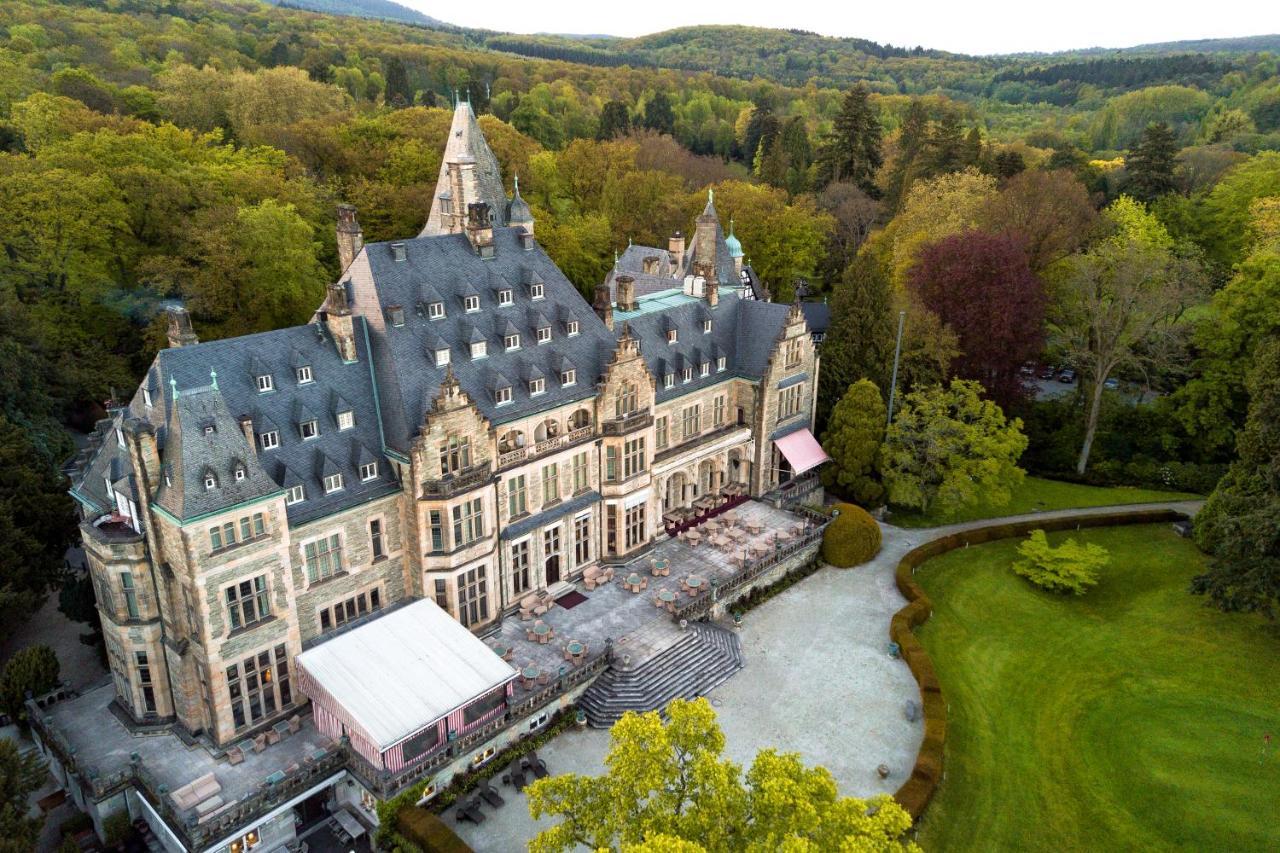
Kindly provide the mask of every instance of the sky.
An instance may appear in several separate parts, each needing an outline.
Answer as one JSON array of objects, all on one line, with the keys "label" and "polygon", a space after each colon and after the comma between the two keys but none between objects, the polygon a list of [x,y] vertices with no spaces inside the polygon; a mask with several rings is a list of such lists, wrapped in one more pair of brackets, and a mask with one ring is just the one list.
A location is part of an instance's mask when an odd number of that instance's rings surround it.
[{"label": "sky", "polygon": [[1166,0],[1075,0],[1053,3],[1036,3],[1025,0],[918,0],[860,3],[815,0],[795,6],[779,0],[737,0],[721,3],[700,3],[693,0],[644,0],[640,2],[591,2],[555,0],[489,0],[473,3],[446,3],[435,0],[397,0],[427,14],[453,24],[519,33],[542,32],[636,36],[681,26],[700,24],[738,24],[777,28],[797,28],[834,36],[854,36],[899,46],[932,48],[971,54],[1053,51],[1091,47],[1123,47],[1154,42],[1280,33],[1280,3],[1270,0]]}]

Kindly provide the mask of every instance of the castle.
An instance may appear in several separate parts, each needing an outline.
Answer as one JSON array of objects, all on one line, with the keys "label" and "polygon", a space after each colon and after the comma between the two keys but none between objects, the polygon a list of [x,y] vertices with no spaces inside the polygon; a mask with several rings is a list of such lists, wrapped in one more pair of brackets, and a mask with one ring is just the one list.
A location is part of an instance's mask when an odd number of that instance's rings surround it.
[{"label": "castle", "polygon": [[[588,304],[537,243],[534,218],[518,189],[507,199],[498,165],[468,104],[457,105],[430,214],[417,238],[365,245],[354,208],[340,206],[336,233],[343,271],[310,324],[202,343],[181,308],[169,314],[169,347],[158,353],[132,400],[102,425],[72,484],[114,681],[93,707],[133,733],[162,733],[219,755],[296,721],[305,704],[327,691],[317,653],[408,620],[408,611],[446,614],[473,636],[490,630],[530,595],[567,593],[590,570],[627,563],[665,537],[663,516],[734,483],[744,495],[762,496],[793,476],[780,440],[809,430],[819,371],[813,344],[799,308],[752,299],[737,238],[724,233],[710,196],[688,243],[677,234],[666,249],[631,246]],[[324,705],[314,724],[332,737],[361,741],[363,759],[377,770],[399,769],[414,759],[397,751],[394,766],[374,727]],[[264,829],[252,835],[202,836],[210,849],[248,850],[262,841]],[[476,687],[490,718],[509,690],[500,674]],[[434,633],[465,659],[470,638],[436,624]],[[62,776],[73,777],[75,758],[60,754]],[[160,810],[134,791],[137,809]]]}]

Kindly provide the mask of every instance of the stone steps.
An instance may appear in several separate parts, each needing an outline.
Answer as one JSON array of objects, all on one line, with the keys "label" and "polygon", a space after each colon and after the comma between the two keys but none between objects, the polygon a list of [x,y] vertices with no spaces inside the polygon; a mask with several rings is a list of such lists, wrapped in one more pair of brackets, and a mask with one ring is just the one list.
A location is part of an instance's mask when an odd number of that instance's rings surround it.
[{"label": "stone steps", "polygon": [[742,668],[744,664],[739,639],[733,632],[705,623],[692,623],[669,648],[631,669],[620,669],[622,653],[615,649],[615,663],[595,680],[579,700],[579,705],[586,713],[589,724],[598,728],[608,728],[627,711],[643,712],[664,709],[674,698],[692,699],[710,692]]}]

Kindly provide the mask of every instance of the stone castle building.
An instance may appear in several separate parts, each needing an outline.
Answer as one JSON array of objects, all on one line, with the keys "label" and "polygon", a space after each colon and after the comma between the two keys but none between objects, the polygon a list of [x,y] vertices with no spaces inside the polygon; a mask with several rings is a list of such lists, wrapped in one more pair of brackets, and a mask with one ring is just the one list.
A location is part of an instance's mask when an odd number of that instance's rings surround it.
[{"label": "stone castle building", "polygon": [[73,484],[113,675],[115,714],[131,726],[167,728],[223,748],[265,731],[307,703],[295,658],[409,601],[428,600],[480,635],[536,591],[566,592],[592,566],[628,561],[665,537],[662,516],[732,482],[759,496],[789,478],[791,468],[774,442],[810,426],[819,365],[800,308],[744,298],[742,247],[725,235],[710,196],[688,244],[677,234],[665,250],[631,246],[588,304],[538,244],[531,210],[516,191],[508,200],[497,164],[467,103],[457,106],[429,219],[416,239],[364,244],[354,208],[340,206],[336,230],[343,272],[308,325],[201,343],[182,309],[170,312],[169,347],[159,352],[134,396],[102,429]]}]

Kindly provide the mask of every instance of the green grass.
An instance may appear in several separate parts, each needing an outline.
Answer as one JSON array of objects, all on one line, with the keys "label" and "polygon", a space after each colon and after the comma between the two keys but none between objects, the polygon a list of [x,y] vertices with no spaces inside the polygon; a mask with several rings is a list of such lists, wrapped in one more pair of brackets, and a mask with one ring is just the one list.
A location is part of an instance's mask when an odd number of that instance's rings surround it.
[{"label": "green grass", "polygon": [[[954,551],[921,565],[916,576],[936,608],[919,635],[932,657],[949,705],[945,780],[919,826],[919,840],[926,851],[1053,850],[1277,850],[1280,840],[1280,628],[1254,615],[1223,614],[1188,593],[1188,580],[1203,567],[1200,552],[1163,525],[1095,529],[1071,534],[1109,549],[1112,558],[1098,586],[1082,597],[1060,597],[1038,590],[1011,572],[1017,539]],[[1049,534],[1056,543],[1068,534]]]},{"label": "green grass", "polygon": [[1201,496],[1185,493],[1130,487],[1100,487],[1027,476],[1019,487],[1015,489],[1008,503],[1000,506],[979,504],[948,519],[903,509],[894,509],[889,522],[900,527],[916,528],[1051,510],[1194,499]]}]

